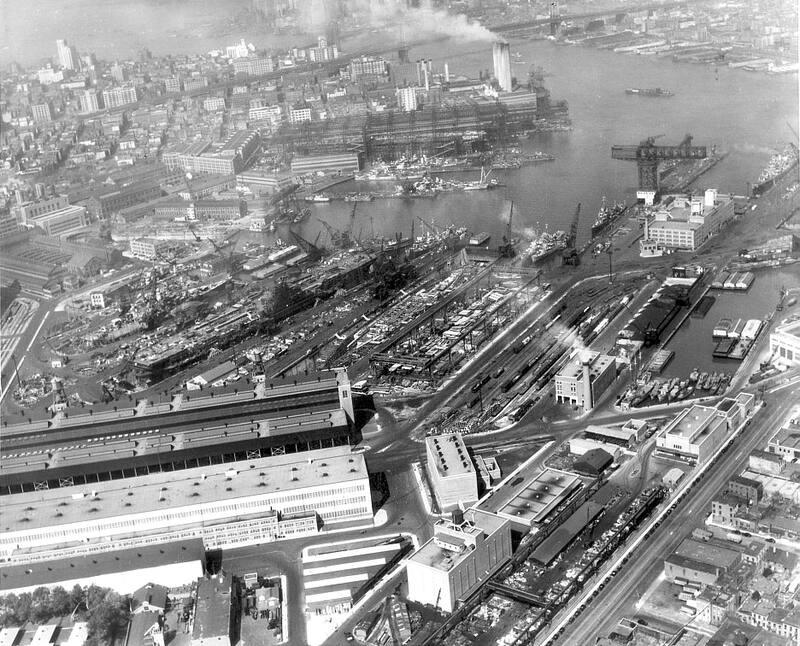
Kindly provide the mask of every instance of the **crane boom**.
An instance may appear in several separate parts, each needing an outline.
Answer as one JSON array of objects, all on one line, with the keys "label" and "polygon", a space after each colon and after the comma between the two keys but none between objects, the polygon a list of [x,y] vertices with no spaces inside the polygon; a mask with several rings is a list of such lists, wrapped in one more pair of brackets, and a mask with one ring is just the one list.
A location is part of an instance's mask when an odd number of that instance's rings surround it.
[{"label": "crane boom", "polygon": [[659,187],[659,180],[658,163],[663,160],[690,160],[703,159],[707,157],[707,150],[705,146],[692,146],[692,135],[687,134],[679,145],[671,146],[655,145],[655,137],[649,137],[636,145],[613,145],[611,151],[611,157],[618,160],[633,161],[637,163],[639,179],[639,190],[658,191]]}]

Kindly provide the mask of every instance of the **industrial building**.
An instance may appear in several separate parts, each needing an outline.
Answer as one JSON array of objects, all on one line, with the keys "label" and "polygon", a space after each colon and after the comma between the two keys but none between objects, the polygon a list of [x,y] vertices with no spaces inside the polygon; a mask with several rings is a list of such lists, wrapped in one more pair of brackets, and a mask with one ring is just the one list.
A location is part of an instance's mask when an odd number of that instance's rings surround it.
[{"label": "industrial building", "polygon": [[156,218],[168,219],[182,221],[208,220],[227,221],[238,219],[245,216],[247,212],[247,206],[245,200],[233,199],[222,200],[210,199],[194,199],[189,201],[180,199],[176,200],[160,202],[154,209],[154,214]]},{"label": "industrial building", "polygon": [[667,580],[674,582],[677,578],[706,585],[714,585],[722,575],[732,570],[741,560],[741,551],[729,549],[719,544],[710,542],[702,542],[689,538],[683,540],[674,553],[666,558],[664,562],[664,573]]},{"label": "industrial building", "polygon": [[728,428],[726,417],[714,408],[699,405],[695,405],[681,412],[659,432],[656,438],[657,452],[700,464],[709,459],[725,441],[728,435]]},{"label": "industrial building", "polygon": [[142,474],[174,471],[222,462],[233,463],[253,458],[350,444],[353,438],[353,407],[349,381],[344,370],[267,381],[258,385],[258,390],[229,387],[197,395],[187,393],[176,399],[123,408],[116,404],[97,404],[77,409],[69,408],[54,419],[7,418],[0,455],[0,496],[39,490],[88,485],[99,480],[138,478]]},{"label": "industrial building", "polygon": [[621,426],[608,426],[590,425],[586,427],[584,434],[587,438],[597,440],[601,442],[614,444],[631,447],[645,439],[648,428],[647,422],[642,420],[631,419]]},{"label": "industrial building", "polygon": [[529,460],[505,478],[501,484],[479,501],[475,508],[497,515],[510,521],[513,529],[521,533],[551,531],[567,516],[583,503],[591,492],[595,481],[569,472],[550,468],[541,469],[534,461]]},{"label": "industrial building", "polygon": [[800,364],[800,319],[789,321],[776,326],[770,334],[770,353],[780,361],[790,365],[796,365]]},{"label": "industrial building", "polygon": [[581,407],[585,410],[590,410],[616,378],[616,361],[614,357],[591,351],[585,351],[577,355],[555,375],[555,394],[557,402],[566,402]]},{"label": "industrial building", "polygon": [[355,153],[345,153],[341,154],[320,155],[308,156],[294,156],[291,162],[291,169],[293,173],[299,174],[303,174],[321,171],[325,172],[334,171],[338,171],[344,173],[351,173],[360,169],[359,155]]},{"label": "industrial building", "polygon": [[464,514],[463,521],[458,514],[453,522],[441,520],[434,525],[434,536],[421,546],[409,559],[407,565],[409,600],[432,605],[445,612],[451,612],[483,582],[507,562],[512,553],[511,542],[510,522],[493,514],[472,508]]},{"label": "industrial building", "polygon": [[677,249],[694,251],[722,229],[734,216],[734,203],[731,196],[719,195],[715,189],[707,189],[703,197],[693,197],[678,195],[662,199],[661,205],[645,223],[644,239],[659,243],[670,249]]},{"label": "industrial building", "polygon": [[456,433],[426,437],[427,470],[438,504],[443,511],[459,505],[463,508],[478,501],[478,479],[476,471],[461,435]]},{"label": "industrial building", "polygon": [[39,215],[32,215],[28,217],[27,223],[31,224],[44,231],[47,235],[55,237],[67,237],[82,231],[87,224],[86,211],[85,207],[74,205],[68,205],[60,209]]},{"label": "industrial building", "polygon": [[363,454],[355,454],[347,446],[322,449],[295,454],[256,458],[237,463],[210,464],[168,473],[156,473],[135,478],[96,482],[79,487],[66,487],[15,494],[2,498],[7,527],[0,535],[0,555],[16,562],[60,557],[64,555],[132,548],[149,544],[201,538],[208,549],[248,545],[316,533],[321,526],[354,521],[372,522],[372,505],[368,473]]},{"label": "industrial building", "polygon": [[3,594],[30,592],[41,586],[51,588],[60,586],[68,590],[77,585],[85,586],[94,585],[110,588],[123,595],[129,594],[150,583],[170,588],[191,584],[203,575],[205,563],[205,549],[201,539],[195,538],[176,542],[143,544],[133,548],[119,549],[112,551],[93,551],[81,554],[74,553],[58,558],[41,558],[0,564],[1,589]]}]

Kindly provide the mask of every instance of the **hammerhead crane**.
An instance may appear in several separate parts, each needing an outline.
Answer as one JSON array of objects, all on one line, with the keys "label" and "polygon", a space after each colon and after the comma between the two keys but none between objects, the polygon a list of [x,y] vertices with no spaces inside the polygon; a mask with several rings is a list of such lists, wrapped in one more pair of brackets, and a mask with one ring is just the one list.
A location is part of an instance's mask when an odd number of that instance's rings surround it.
[{"label": "hammerhead crane", "polygon": [[349,237],[348,233],[340,231],[325,221],[317,218],[326,230],[330,237],[332,246],[334,247],[341,248],[345,247],[349,245]]},{"label": "hammerhead crane", "polygon": [[666,146],[656,145],[655,140],[661,135],[647,138],[636,145],[613,145],[611,152],[612,159],[631,161],[637,162],[639,182],[638,186],[640,190],[657,192],[659,188],[659,177],[658,166],[660,161],[671,160],[703,159],[707,157],[707,150],[705,146],[692,146],[692,135],[687,134],[681,143],[676,146]]}]

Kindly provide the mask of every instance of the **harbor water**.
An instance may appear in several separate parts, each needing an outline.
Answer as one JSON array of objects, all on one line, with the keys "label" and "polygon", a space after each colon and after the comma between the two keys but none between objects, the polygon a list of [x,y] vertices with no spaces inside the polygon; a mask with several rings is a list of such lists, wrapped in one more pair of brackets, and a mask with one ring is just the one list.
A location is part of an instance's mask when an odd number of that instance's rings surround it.
[{"label": "harbor water", "polygon": [[[658,143],[679,143],[687,133],[693,134],[695,144],[720,147],[731,154],[693,184],[699,190],[712,186],[724,193],[745,194],[773,153],[793,138],[787,122],[797,129],[798,105],[797,76],[770,76],[737,70],[678,63],[649,56],[626,55],[580,47],[557,45],[548,41],[512,41],[512,51],[521,53],[527,64],[512,67],[518,79],[525,80],[531,66],[543,66],[553,98],[568,100],[573,129],[569,132],[542,133],[518,143],[526,151],[538,150],[555,156],[555,161],[528,165],[519,169],[495,171],[495,176],[506,186],[495,190],[445,194],[433,199],[388,199],[359,204],[352,230],[392,236],[397,232],[408,235],[417,216],[441,225],[453,224],[492,233],[494,246],[506,228],[501,216],[505,200],[514,200],[514,230],[520,235],[534,230],[567,228],[578,202],[582,202],[579,243],[586,240],[603,196],[610,202],[635,198],[637,176],[635,164],[610,159],[611,144],[634,144],[647,137],[663,134]],[[485,43],[458,43],[451,41],[412,48],[412,57],[433,59],[435,68],[448,62],[451,73],[477,76],[478,71],[491,68],[491,48]],[[348,228],[352,211],[351,203],[313,204],[315,215],[340,228]],[[644,98],[625,94],[625,87],[666,87],[676,94],[669,98]],[[310,217],[302,233],[313,240],[321,225]],[[337,187],[337,191],[367,190],[364,182],[350,182]],[[467,179],[479,179],[478,169]],[[417,220],[415,232],[420,234],[420,224]]]},{"label": "harbor water", "polygon": [[[765,319],[775,311],[781,289],[800,286],[800,267],[796,264],[779,269],[761,270],[754,272],[756,278],[747,292],[730,291],[713,289],[708,293],[716,299],[714,304],[704,318],[688,317],[681,327],[666,346],[667,350],[673,350],[675,354],[662,373],[662,377],[677,377],[686,378],[695,368],[702,372],[724,372],[733,374],[741,363],[737,360],[716,358],[711,355],[717,342],[712,337],[713,328],[721,318],[728,318],[734,322],[738,319]],[[800,311],[796,307],[774,313],[777,321],[791,314]],[[686,313],[682,309],[680,317]]]}]

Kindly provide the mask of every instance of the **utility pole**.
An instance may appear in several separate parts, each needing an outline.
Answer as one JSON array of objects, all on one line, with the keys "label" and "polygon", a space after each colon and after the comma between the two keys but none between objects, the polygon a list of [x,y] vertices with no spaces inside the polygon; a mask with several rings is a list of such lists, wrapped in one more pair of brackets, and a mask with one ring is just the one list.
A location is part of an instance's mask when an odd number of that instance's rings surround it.
[{"label": "utility pole", "polygon": [[606,251],[608,255],[609,263],[609,284],[613,283],[613,272],[612,263],[613,247],[611,242],[609,242],[609,246]]}]

